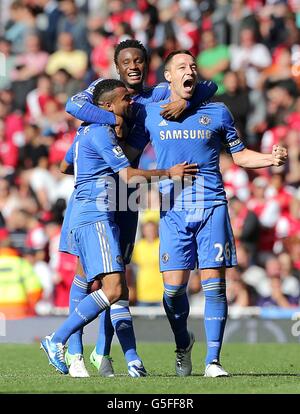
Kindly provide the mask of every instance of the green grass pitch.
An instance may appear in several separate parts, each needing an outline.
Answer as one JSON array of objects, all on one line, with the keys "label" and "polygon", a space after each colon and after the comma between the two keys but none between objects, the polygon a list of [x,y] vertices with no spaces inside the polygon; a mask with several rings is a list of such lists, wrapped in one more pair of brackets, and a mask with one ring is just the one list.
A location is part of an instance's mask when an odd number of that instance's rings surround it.
[{"label": "green grass pitch", "polygon": [[113,345],[112,354],[116,374],[116,378],[101,378],[90,364],[88,357],[92,350],[92,346],[86,346],[85,351],[86,364],[91,377],[84,379],[76,379],[56,373],[52,366],[48,366],[48,361],[44,352],[40,350],[38,344],[30,345],[0,344],[0,393],[93,393],[116,394],[139,394],[143,393],[164,394],[227,394],[292,393],[300,394],[300,353],[299,344],[225,344],[222,353],[222,362],[225,368],[233,375],[229,378],[208,379],[203,377],[205,347],[205,343],[195,344],[193,351],[193,375],[185,378],[176,377],[174,371],[174,345],[167,343],[139,343],[138,349],[141,356],[149,373],[148,378],[134,379],[127,376],[126,366],[119,346]]}]

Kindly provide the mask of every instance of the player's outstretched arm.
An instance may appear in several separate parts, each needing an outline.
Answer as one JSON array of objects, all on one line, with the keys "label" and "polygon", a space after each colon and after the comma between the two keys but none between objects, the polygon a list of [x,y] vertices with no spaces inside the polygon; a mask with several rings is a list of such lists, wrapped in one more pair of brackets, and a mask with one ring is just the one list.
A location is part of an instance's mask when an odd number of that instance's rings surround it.
[{"label": "player's outstretched arm", "polygon": [[273,149],[271,154],[265,154],[253,151],[246,148],[241,151],[233,153],[232,156],[235,164],[245,168],[254,168],[252,169],[274,166],[279,166],[284,165],[286,161],[288,156],[287,149],[283,147],[278,145],[274,145]]},{"label": "player's outstretched arm", "polygon": [[161,106],[163,109],[160,114],[165,118],[169,120],[174,120],[180,117],[180,116],[186,109],[190,108],[194,108],[198,106],[204,102],[212,98],[217,91],[218,87],[213,81],[202,81],[197,83],[195,90],[192,97],[189,101],[184,99],[180,99]]},{"label": "player's outstretched arm", "polygon": [[195,176],[198,171],[197,164],[187,164],[187,162],[183,162],[185,163],[178,164],[168,169],[154,170],[147,170],[137,169],[130,167],[125,168],[119,171],[119,174],[123,181],[127,183],[139,182],[141,178],[145,179],[150,182],[153,177],[160,177],[160,179],[181,179],[187,176]]}]

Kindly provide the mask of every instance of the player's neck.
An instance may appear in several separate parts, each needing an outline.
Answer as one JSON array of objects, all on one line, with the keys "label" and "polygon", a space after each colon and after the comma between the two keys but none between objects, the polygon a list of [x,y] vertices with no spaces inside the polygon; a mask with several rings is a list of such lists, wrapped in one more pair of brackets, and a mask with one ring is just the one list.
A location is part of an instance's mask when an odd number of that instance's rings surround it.
[{"label": "player's neck", "polygon": [[182,98],[175,92],[175,91],[171,89],[170,96],[170,102],[173,102],[178,100]]},{"label": "player's neck", "polygon": [[137,95],[143,92],[143,84],[138,84],[140,85],[137,85],[133,87],[128,85],[126,86],[130,94],[133,96]]}]

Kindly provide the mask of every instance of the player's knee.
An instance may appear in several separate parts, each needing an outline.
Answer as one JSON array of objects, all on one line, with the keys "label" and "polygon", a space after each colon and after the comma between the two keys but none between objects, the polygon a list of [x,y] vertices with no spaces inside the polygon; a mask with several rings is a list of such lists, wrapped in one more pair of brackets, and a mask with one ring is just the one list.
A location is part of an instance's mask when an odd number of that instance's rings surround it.
[{"label": "player's knee", "polygon": [[103,289],[105,294],[107,297],[110,303],[112,304],[116,302],[122,298],[122,291],[123,293],[122,284],[120,283],[114,283],[116,284],[112,284],[104,289]]},{"label": "player's knee", "polygon": [[186,294],[186,292],[187,284],[173,285],[171,285],[164,283],[164,295],[168,296],[170,298],[174,298]]}]

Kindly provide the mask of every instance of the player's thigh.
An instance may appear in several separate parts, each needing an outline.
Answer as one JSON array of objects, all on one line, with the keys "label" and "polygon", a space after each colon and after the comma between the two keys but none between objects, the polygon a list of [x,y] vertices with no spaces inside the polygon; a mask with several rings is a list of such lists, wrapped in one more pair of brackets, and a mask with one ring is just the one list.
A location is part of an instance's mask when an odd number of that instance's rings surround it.
[{"label": "player's thigh", "polygon": [[196,236],[197,244],[198,264],[200,269],[210,269],[235,266],[237,263],[234,239],[229,217],[227,206],[224,204],[205,211],[203,219],[204,224],[197,234]]},{"label": "player's thigh", "polygon": [[134,212],[134,211],[129,210],[127,211],[117,211],[115,214],[115,223],[119,226],[120,234],[120,245],[121,253],[125,265],[129,264],[131,260],[133,250],[136,236],[138,220],[138,211]]},{"label": "player's thigh", "polygon": [[78,275],[83,278],[85,278],[85,274],[83,268],[79,257],[77,257],[76,273],[76,275]]},{"label": "player's thigh", "polygon": [[194,236],[192,231],[188,228],[185,211],[180,211],[176,212],[172,211],[168,211],[162,215],[160,221],[159,228],[160,246],[159,250],[160,258],[160,271],[163,272],[192,270],[195,266],[196,260],[196,245]]},{"label": "player's thigh", "polygon": [[98,222],[83,226],[72,230],[73,236],[78,250],[81,263],[88,282],[93,281],[97,276],[105,274],[124,271],[124,266],[121,254],[119,242],[119,228],[113,222],[105,221],[100,221]]}]

